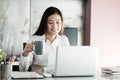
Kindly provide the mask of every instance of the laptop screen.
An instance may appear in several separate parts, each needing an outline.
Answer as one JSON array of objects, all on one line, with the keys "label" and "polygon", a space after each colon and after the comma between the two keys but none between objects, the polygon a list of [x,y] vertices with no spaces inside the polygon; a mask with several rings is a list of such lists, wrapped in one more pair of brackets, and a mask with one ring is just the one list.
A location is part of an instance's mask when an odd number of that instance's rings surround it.
[{"label": "laptop screen", "polygon": [[93,75],[95,74],[96,66],[96,59],[98,52],[98,48],[89,46],[69,46],[65,47],[58,47],[57,53],[56,64],[55,72],[55,76],[86,76]]}]

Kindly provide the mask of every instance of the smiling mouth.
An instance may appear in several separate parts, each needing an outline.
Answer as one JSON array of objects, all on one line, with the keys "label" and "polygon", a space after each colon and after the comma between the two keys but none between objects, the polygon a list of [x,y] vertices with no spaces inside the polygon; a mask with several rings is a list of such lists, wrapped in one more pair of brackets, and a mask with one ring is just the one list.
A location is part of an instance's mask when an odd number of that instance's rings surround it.
[{"label": "smiling mouth", "polygon": [[59,29],[52,29],[53,32],[55,32]]}]

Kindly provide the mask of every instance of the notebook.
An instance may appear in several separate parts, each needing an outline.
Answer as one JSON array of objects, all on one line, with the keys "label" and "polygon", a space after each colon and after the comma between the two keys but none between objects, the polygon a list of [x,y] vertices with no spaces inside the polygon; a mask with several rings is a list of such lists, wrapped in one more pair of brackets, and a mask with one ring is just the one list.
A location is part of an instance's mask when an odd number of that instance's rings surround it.
[{"label": "notebook", "polygon": [[55,72],[54,76],[94,76],[96,71],[96,61],[98,53],[98,49],[97,47],[85,46],[68,46],[66,47],[58,47],[57,51],[56,62]]},{"label": "notebook", "polygon": [[39,74],[35,72],[23,72],[15,71],[17,72],[12,72],[12,78],[15,79],[32,79],[41,78],[39,79],[44,78],[44,76]]}]

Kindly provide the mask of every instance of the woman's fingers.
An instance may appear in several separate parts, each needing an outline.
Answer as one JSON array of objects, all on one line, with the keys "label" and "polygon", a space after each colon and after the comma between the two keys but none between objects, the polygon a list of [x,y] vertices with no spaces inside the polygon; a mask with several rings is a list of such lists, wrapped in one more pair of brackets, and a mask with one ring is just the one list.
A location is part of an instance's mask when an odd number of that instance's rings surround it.
[{"label": "woman's fingers", "polygon": [[11,64],[15,61],[16,57],[17,56],[13,56],[9,58],[8,63],[9,64]]},{"label": "woman's fingers", "polygon": [[27,43],[25,49],[26,51],[31,52],[33,49],[33,43]]},{"label": "woman's fingers", "polygon": [[30,51],[31,53],[33,50],[33,46],[34,42],[30,42],[32,43],[27,43],[25,47],[25,49],[23,53],[23,56],[28,56]]}]

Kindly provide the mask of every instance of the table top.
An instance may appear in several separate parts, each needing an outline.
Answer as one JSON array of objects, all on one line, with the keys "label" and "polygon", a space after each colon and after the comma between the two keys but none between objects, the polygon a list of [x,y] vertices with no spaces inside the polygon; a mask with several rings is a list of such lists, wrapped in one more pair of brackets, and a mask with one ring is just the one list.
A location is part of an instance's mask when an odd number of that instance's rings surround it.
[{"label": "table top", "polygon": [[102,72],[97,72],[95,76],[87,77],[54,77],[50,78],[36,79],[10,79],[13,80],[120,80],[120,74],[112,75],[106,74],[100,73]]}]

